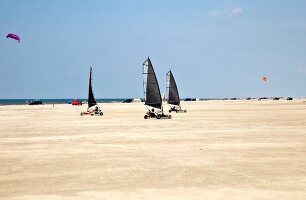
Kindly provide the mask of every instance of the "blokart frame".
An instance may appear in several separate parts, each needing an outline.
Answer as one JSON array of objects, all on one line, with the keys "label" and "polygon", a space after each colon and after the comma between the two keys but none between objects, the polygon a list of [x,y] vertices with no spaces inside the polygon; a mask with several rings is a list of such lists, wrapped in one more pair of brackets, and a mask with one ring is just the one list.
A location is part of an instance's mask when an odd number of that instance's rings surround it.
[{"label": "blokart frame", "polygon": [[175,106],[173,106],[169,104],[170,109],[169,112],[169,113],[173,112],[180,113],[186,113],[187,112],[186,108],[184,111],[181,107],[182,106],[173,105]]},{"label": "blokart frame", "polygon": [[80,114],[81,116],[85,115],[98,116],[103,116],[103,113],[100,107],[97,105],[98,106],[98,110],[95,110],[91,111],[87,110],[86,112],[81,112]]},{"label": "blokart frame", "polygon": [[148,110],[144,116],[144,119],[154,118],[159,119],[170,119],[173,117],[169,114],[165,114],[163,111],[163,110],[154,111],[154,109],[151,110],[147,107]]}]

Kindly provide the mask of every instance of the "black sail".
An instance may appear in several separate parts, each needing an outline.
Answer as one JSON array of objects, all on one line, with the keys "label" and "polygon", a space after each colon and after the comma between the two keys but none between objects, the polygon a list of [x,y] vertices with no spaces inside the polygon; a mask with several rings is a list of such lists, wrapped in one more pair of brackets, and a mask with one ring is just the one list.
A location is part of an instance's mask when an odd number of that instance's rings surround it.
[{"label": "black sail", "polygon": [[168,90],[168,104],[177,105],[179,106],[180,104],[180,99],[179,94],[175,80],[171,71],[171,69],[168,73],[168,83],[169,81]]},{"label": "black sail", "polygon": [[143,64],[144,69],[143,73],[145,78],[144,80],[145,94],[145,105],[146,105],[160,109],[162,109],[162,100],[161,96],[158,82],[154,71],[153,66],[149,58]]},{"label": "black sail", "polygon": [[96,100],[95,100],[92,88],[92,69],[90,66],[90,71],[89,82],[89,86],[88,101],[88,108],[92,107],[93,106],[97,105]]}]

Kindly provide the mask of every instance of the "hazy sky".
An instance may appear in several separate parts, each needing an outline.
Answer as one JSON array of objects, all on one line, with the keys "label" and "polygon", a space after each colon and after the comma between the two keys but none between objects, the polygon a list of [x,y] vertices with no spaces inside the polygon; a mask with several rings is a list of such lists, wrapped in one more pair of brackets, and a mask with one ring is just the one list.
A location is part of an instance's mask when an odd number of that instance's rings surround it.
[{"label": "hazy sky", "polygon": [[[150,56],[161,87],[161,92],[165,92],[166,72],[171,69],[174,75],[182,97],[237,97],[260,96],[283,96],[306,97],[306,0],[269,0],[243,1],[221,0],[217,1],[191,0],[81,0],[0,0],[0,98],[87,98],[89,67],[93,67],[93,85],[96,98],[143,97],[142,84],[142,62]],[[7,33],[17,33],[21,38],[21,43],[6,38]],[[270,81],[267,85],[260,80],[263,75],[269,76]]]}]

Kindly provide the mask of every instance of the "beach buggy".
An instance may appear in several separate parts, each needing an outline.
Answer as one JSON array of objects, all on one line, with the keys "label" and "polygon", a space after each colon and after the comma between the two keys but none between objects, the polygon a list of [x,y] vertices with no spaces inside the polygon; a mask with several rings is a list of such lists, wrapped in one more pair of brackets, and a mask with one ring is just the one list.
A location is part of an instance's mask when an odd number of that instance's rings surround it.
[{"label": "beach buggy", "polygon": [[173,75],[170,69],[166,76],[167,88],[167,92],[168,96],[167,101],[170,107],[169,113],[173,112],[180,113],[185,113],[187,112],[186,108],[184,111],[181,107],[180,103],[180,99],[178,89]]},{"label": "beach buggy", "polygon": [[145,104],[148,110],[146,114],[144,115],[144,119],[152,118],[161,119],[171,119],[171,115],[166,114],[165,115],[163,111],[162,100],[161,95],[157,79],[154,71],[153,66],[149,58],[143,63],[143,84],[145,100]]},{"label": "beach buggy", "polygon": [[92,88],[92,69],[90,66],[89,86],[88,101],[88,107],[86,112],[81,112],[80,114],[81,116],[85,115],[89,115],[94,116],[94,115],[99,116],[103,116],[103,113],[96,101],[94,97],[93,91]]}]

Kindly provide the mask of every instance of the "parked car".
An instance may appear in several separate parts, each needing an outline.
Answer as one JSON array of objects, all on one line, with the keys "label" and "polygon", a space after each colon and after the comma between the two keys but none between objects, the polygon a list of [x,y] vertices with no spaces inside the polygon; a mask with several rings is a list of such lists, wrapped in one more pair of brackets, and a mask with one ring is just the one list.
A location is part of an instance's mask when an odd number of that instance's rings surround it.
[{"label": "parked car", "polygon": [[82,106],[82,102],[80,100],[74,99],[76,100],[73,100],[71,104],[77,106]]},{"label": "parked car", "polygon": [[32,101],[31,101],[27,104],[30,105],[42,105],[43,104],[41,100],[34,100]]},{"label": "parked car", "polygon": [[133,101],[133,99],[127,99],[122,102],[123,103],[132,103]]},{"label": "parked car", "polygon": [[196,101],[196,98],[185,98],[184,101]]}]

